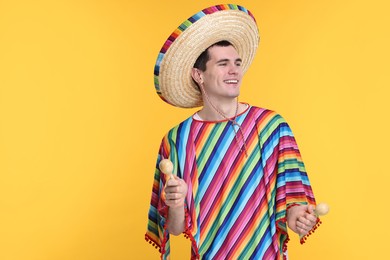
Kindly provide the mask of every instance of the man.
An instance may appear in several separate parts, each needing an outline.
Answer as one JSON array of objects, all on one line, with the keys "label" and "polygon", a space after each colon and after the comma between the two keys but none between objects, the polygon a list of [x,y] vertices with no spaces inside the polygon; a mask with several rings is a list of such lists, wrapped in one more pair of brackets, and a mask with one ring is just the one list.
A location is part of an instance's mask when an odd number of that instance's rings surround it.
[{"label": "man", "polygon": [[156,88],[159,95],[170,104],[181,107],[194,107],[203,105],[202,109],[169,131],[162,141],[157,164],[166,157],[173,161],[175,177],[170,180],[156,167],[146,239],[160,248],[163,259],[169,258],[169,234],[178,235],[184,232],[192,241],[192,259],[279,259],[285,256],[288,238],[286,225],[303,238],[320,222],[313,210],[315,201],[297,145],[289,127],[282,117],[273,111],[238,102],[238,98],[243,75],[253,58],[259,40],[257,26],[251,13],[243,7],[234,5],[221,5],[205,9],[189,19],[179,27],[183,31],[172,34],[161,51],[155,69]]}]

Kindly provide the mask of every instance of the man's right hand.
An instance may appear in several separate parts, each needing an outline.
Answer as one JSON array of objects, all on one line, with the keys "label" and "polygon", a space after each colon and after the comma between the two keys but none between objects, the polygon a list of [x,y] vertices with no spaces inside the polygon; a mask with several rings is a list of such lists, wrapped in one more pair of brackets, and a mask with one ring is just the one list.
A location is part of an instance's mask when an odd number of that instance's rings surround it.
[{"label": "man's right hand", "polygon": [[166,183],[165,188],[164,186],[165,198],[165,204],[170,207],[172,208],[176,208],[183,207],[186,196],[187,195],[188,187],[184,180],[176,176],[174,176],[174,178],[169,179]]},{"label": "man's right hand", "polygon": [[164,189],[165,195],[165,203],[169,208],[168,219],[168,232],[174,235],[178,235],[185,231],[185,215],[184,204],[188,189],[188,187],[184,180],[176,176],[170,179],[166,182]]}]

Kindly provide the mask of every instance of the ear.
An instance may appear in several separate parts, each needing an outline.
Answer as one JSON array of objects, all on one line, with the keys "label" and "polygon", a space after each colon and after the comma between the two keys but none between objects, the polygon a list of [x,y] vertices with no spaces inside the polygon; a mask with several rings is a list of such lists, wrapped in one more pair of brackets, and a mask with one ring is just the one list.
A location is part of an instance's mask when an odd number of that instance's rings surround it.
[{"label": "ear", "polygon": [[192,68],[191,73],[192,78],[193,78],[196,83],[201,84],[203,83],[202,71],[200,71],[200,70],[196,68]]}]

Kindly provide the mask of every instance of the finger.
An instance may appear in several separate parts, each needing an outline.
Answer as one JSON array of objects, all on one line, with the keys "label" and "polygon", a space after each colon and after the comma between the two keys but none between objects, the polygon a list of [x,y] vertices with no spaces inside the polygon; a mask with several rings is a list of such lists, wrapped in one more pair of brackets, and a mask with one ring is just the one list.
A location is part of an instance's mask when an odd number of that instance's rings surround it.
[{"label": "finger", "polygon": [[181,194],[170,194],[168,195],[167,195],[165,203],[167,203],[165,204],[171,207],[172,206],[182,205],[184,202],[184,198],[179,195]]},{"label": "finger", "polygon": [[309,205],[308,208],[308,212],[311,214],[315,214],[314,209],[315,211],[315,207],[313,205]]},{"label": "finger", "polygon": [[167,196],[168,199],[173,200],[182,199],[183,197],[184,196],[180,193],[168,193]]},{"label": "finger", "polygon": [[166,186],[172,187],[170,186],[176,186],[180,185],[180,182],[177,180],[173,179],[169,179],[166,183]]},{"label": "finger", "polygon": [[302,228],[298,228],[299,235],[303,236],[307,234],[309,231],[309,230]]},{"label": "finger", "polygon": [[301,221],[297,221],[296,226],[298,227],[296,228],[305,229],[307,225],[303,222]]},{"label": "finger", "polygon": [[179,185],[175,186],[166,186],[165,188],[165,192],[168,193],[177,193],[184,194],[185,192],[185,190],[183,186]]},{"label": "finger", "polygon": [[311,222],[313,221],[304,220],[306,221],[297,221],[296,223],[297,229],[299,228],[301,230],[300,233],[303,232],[307,233],[308,232],[313,228],[316,222]]},{"label": "finger", "polygon": [[315,211],[310,212],[312,213],[306,212],[307,213],[302,216],[304,217],[311,222],[315,222],[317,219],[317,215],[313,212]]},{"label": "finger", "polygon": [[306,214],[304,214],[304,217],[309,220],[311,221],[315,221],[317,220],[317,216],[314,212],[310,213],[306,212]]},{"label": "finger", "polygon": [[305,219],[307,218],[303,216],[298,218],[298,223],[300,223],[304,225],[309,225],[310,223],[311,222],[307,219]]},{"label": "finger", "polygon": [[177,193],[178,189],[178,187],[176,186],[166,186],[164,190],[166,194],[167,192],[168,194],[172,193]]},{"label": "finger", "polygon": [[314,224],[317,220],[317,216],[312,214],[308,214],[306,218],[308,218],[306,219],[313,223],[314,221]]},{"label": "finger", "polygon": [[297,222],[297,224],[296,225],[299,232],[299,233],[303,234],[304,233],[306,234],[307,233],[312,229],[313,225],[311,224],[307,225],[307,224],[301,222]]},{"label": "finger", "polygon": [[304,224],[305,225],[309,224],[309,220],[305,219],[307,218],[303,216],[298,218],[298,222]]}]

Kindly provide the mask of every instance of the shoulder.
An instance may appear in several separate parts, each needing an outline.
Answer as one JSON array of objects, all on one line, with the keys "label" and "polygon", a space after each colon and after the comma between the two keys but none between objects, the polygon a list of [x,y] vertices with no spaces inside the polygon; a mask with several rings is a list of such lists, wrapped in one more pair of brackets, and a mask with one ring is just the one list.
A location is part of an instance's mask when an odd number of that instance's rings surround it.
[{"label": "shoulder", "polygon": [[286,122],[284,118],[278,113],[275,111],[265,108],[263,108],[255,106],[251,106],[251,111],[249,112],[255,114],[255,116],[257,123],[262,125],[275,124],[279,124],[284,123]]},{"label": "shoulder", "polygon": [[182,135],[184,132],[189,131],[193,121],[193,117],[191,114],[191,116],[181,122],[175,126],[170,129],[166,134],[165,136],[170,138],[171,140],[173,136]]}]

